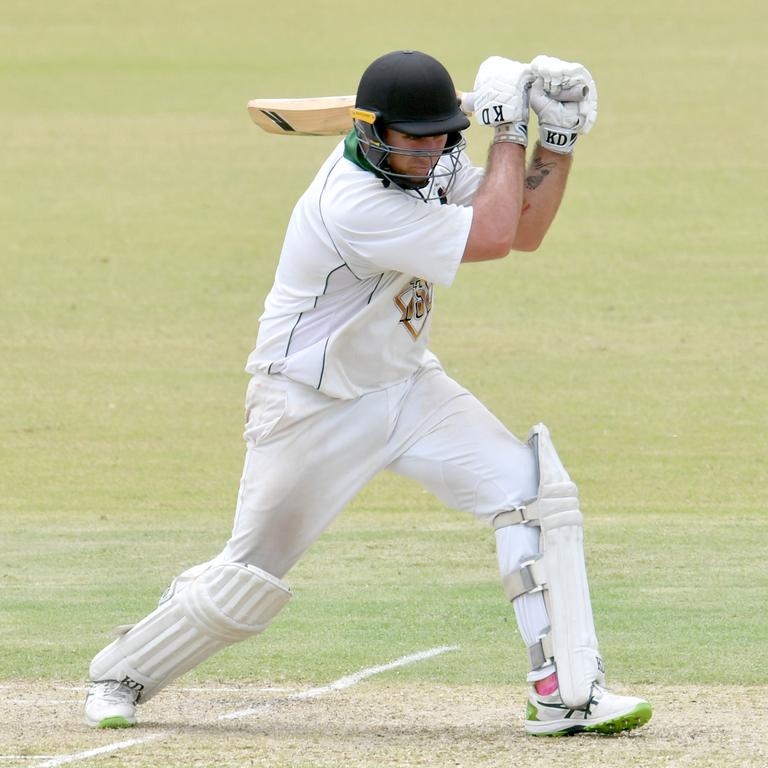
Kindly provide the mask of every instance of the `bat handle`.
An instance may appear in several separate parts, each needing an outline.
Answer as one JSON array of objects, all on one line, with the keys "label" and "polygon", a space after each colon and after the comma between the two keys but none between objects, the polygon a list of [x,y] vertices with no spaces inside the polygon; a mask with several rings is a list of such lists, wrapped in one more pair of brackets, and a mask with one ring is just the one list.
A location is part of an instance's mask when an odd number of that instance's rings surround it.
[{"label": "bat handle", "polygon": [[560,93],[551,97],[560,102],[578,102],[587,98],[589,91],[589,87],[586,85],[574,85],[567,89],[560,91]]},{"label": "bat handle", "polygon": [[465,92],[457,91],[457,95],[460,109],[464,114],[469,116],[474,113],[474,92]]}]

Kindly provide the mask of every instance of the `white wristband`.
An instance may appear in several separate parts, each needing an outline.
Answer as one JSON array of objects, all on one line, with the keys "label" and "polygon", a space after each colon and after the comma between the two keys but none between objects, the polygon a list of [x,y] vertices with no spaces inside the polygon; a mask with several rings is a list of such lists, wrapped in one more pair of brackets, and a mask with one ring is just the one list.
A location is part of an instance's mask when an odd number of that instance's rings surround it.
[{"label": "white wristband", "polygon": [[494,130],[493,144],[502,143],[516,143],[526,147],[528,143],[528,127],[526,123],[520,122],[514,123],[506,123],[496,126]]}]

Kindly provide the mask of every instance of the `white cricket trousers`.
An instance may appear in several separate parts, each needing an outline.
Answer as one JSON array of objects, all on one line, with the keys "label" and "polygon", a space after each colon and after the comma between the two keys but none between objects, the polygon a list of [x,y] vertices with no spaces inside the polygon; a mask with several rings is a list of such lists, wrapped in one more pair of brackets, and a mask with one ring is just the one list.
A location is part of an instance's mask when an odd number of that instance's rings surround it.
[{"label": "white cricket trousers", "polygon": [[[281,579],[351,500],[379,472],[386,469],[418,481],[449,507],[470,513],[490,524],[495,515],[536,496],[538,479],[534,455],[529,446],[516,438],[476,397],[449,377],[435,359],[403,383],[350,400],[335,399],[288,379],[259,373],[252,377],[246,397],[246,453],[232,534],[223,551],[212,562],[249,562]],[[539,552],[539,528],[515,524],[495,532],[500,572],[505,575]],[[524,644],[532,645],[550,623],[541,593],[523,595],[513,603]]]},{"label": "white cricket trousers", "polygon": [[388,469],[418,481],[449,507],[468,512],[489,523],[495,515],[537,495],[537,474],[533,452],[506,429],[477,398],[449,377],[435,360],[400,384],[350,400],[336,399],[289,379],[258,373],[251,379],[246,398],[246,453],[232,535],[216,562],[247,562],[282,578],[352,499],[380,471]]}]

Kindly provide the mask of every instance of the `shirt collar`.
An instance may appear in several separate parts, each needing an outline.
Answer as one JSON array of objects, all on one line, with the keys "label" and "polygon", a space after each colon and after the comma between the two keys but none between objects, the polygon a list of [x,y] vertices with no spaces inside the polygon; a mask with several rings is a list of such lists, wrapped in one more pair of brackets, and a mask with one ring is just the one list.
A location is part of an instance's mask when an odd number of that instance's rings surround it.
[{"label": "shirt collar", "polygon": [[374,166],[367,160],[360,149],[358,137],[356,132],[353,128],[347,135],[344,141],[344,157],[356,165],[364,170],[372,173],[380,179],[385,180],[384,175]]}]

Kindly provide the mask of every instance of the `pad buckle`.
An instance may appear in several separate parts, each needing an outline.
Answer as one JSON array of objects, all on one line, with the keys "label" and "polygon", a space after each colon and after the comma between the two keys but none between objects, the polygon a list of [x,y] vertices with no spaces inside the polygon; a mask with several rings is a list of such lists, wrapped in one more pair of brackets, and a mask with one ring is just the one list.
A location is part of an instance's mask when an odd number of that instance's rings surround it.
[{"label": "pad buckle", "polygon": [[521,505],[511,509],[500,513],[494,518],[493,523],[496,530],[510,525],[521,524],[527,524],[533,519],[527,515],[527,505]]}]

